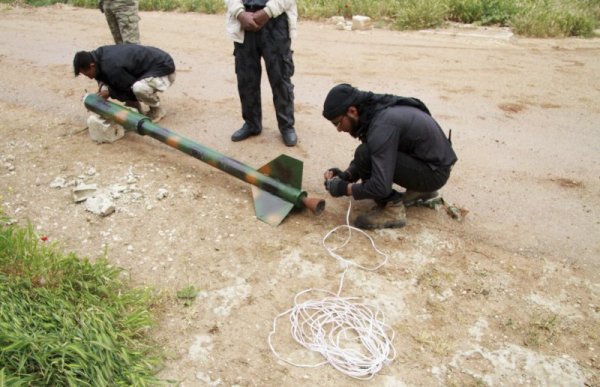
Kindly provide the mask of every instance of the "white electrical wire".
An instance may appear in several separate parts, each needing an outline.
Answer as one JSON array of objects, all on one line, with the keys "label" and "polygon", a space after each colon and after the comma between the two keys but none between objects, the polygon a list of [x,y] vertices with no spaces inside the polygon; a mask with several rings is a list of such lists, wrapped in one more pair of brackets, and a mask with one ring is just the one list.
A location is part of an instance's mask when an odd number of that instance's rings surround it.
[{"label": "white electrical wire", "polygon": [[[391,363],[396,358],[396,352],[392,342],[396,332],[384,322],[384,313],[376,306],[368,303],[357,297],[340,297],[348,264],[372,271],[376,270],[387,262],[388,255],[378,250],[372,238],[363,231],[349,225],[351,206],[350,202],[346,218],[346,225],[337,226],[323,237],[323,245],[330,255],[344,263],[346,268],[342,274],[337,294],[326,290],[309,288],[295,295],[293,307],[275,317],[272,329],[268,337],[269,346],[276,357],[289,364],[300,367],[317,367],[329,363],[340,372],[357,379],[367,380],[373,378],[383,365]],[[278,319],[289,315],[292,337],[305,348],[320,353],[326,360],[316,364],[298,364],[279,356],[272,343],[272,337],[276,331]],[[385,257],[383,262],[372,268],[365,267],[347,259],[334,252],[349,243],[352,229],[362,233],[368,237],[377,253]],[[348,228],[348,237],[342,245],[334,248],[327,247],[326,239],[342,227]],[[327,294],[323,299],[299,302],[300,297],[311,292],[319,292]]]}]

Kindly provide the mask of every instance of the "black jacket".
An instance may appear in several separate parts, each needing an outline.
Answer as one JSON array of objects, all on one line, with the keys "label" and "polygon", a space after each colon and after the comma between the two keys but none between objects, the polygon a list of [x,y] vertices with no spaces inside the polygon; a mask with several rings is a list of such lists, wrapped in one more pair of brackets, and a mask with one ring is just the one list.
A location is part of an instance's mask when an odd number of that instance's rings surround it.
[{"label": "black jacket", "polygon": [[133,44],[120,44],[116,45],[103,46],[91,52],[97,71],[95,78],[99,83],[105,84],[109,87],[110,93],[110,97],[122,101],[135,101],[136,98],[131,89],[132,85],[139,80],[150,77],[158,77],[168,75],[175,72],[175,65],[171,56],[158,48]]},{"label": "black jacket", "polygon": [[380,199],[390,194],[395,172],[398,153],[404,153],[429,165],[432,170],[439,168],[452,166],[458,159],[448,139],[438,124],[427,112],[419,107],[396,105],[381,110],[376,113],[369,124],[367,132],[363,135],[363,141],[368,147],[371,158],[371,176],[365,183],[353,185],[353,197],[358,200],[367,198]]}]

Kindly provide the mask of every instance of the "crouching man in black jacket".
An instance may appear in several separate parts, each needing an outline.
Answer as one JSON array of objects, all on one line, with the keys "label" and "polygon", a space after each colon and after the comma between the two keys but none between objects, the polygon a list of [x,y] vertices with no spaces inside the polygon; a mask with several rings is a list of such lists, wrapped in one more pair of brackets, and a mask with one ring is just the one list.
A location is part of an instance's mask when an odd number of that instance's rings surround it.
[{"label": "crouching man in black jacket", "polygon": [[75,77],[81,73],[91,79],[95,79],[99,86],[98,94],[106,99],[110,97],[123,102],[127,105],[135,108],[142,113],[141,101],[149,106],[148,117],[155,123],[162,119],[167,112],[160,104],[160,99],[157,93],[165,91],[175,80],[175,65],[171,56],[158,48],[133,44],[120,44],[100,47],[93,51],[80,51],[76,53],[73,62]]},{"label": "crouching man in black jacket", "polygon": [[[335,168],[328,169],[324,174],[326,188],[333,197],[351,196],[355,199],[373,199],[378,205],[369,212],[358,216],[354,222],[355,226],[365,229],[400,227],[405,225],[405,208],[421,201],[429,200],[438,196],[437,190],[445,185],[450,175],[451,169],[457,159],[449,138],[447,138],[438,124],[431,116],[427,107],[419,99],[362,91],[347,84],[340,84],[331,89],[324,102],[323,116],[335,126],[338,132],[345,132],[361,141],[349,166],[345,171]],[[393,184],[405,187],[405,192],[398,192],[393,189]]]}]

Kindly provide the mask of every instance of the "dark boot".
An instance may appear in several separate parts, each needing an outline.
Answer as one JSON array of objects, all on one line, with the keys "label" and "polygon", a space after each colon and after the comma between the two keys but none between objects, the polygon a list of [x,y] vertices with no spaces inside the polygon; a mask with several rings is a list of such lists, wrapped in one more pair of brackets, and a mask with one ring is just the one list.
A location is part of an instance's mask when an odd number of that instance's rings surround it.
[{"label": "dark boot", "polygon": [[231,140],[235,142],[244,140],[252,136],[260,135],[261,131],[262,130],[257,130],[252,128],[247,124],[245,123],[241,128],[234,132],[232,136],[231,135]]},{"label": "dark boot", "polygon": [[417,204],[425,203],[433,199],[436,199],[439,195],[438,191],[425,192],[421,192],[410,190],[406,190],[403,196],[402,201],[404,202],[404,206],[407,207],[413,206]]},{"label": "dark boot", "polygon": [[384,206],[378,205],[365,214],[361,214],[355,219],[354,224],[357,227],[363,229],[399,228],[406,226],[406,214],[404,205],[401,199],[394,202],[390,201]]},{"label": "dark boot", "polygon": [[282,131],[282,138],[285,145],[289,147],[294,146],[296,145],[297,141],[297,136],[295,131],[292,127],[292,129],[289,129]]}]

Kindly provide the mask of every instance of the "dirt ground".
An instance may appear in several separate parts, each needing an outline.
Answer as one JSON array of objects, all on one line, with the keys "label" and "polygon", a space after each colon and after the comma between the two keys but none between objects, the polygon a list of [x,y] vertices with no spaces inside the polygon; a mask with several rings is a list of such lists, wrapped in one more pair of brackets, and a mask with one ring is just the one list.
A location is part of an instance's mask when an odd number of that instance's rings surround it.
[{"label": "dirt ground", "polygon": [[[364,384],[327,365],[305,369],[284,363],[271,352],[267,339],[275,317],[293,306],[294,296],[309,287],[337,291],[343,267],[320,244],[327,231],[345,222],[348,198],[331,199],[323,189],[322,172],[330,166],[345,167],[358,143],[321,118],[322,103],[328,90],[338,82],[349,82],[362,89],[418,97],[424,101],[445,130],[450,129],[459,160],[443,193],[445,200],[469,211],[463,221],[454,220],[443,209],[409,208],[406,228],[371,232],[377,247],[390,255],[387,264],[375,272],[349,268],[341,296],[362,298],[380,308],[394,333],[395,358],[367,383],[374,386],[491,385],[600,386],[600,39],[527,39],[511,36],[506,30],[455,28],[432,32],[342,31],[329,24],[300,21],[298,38],[294,41],[297,147],[285,148],[277,131],[268,82],[263,78],[264,134],[240,143],[230,142],[230,134],[242,124],[230,41],[224,36],[224,16],[151,12],[141,13],[141,42],[164,49],[173,55],[178,70],[176,83],[162,97],[169,114],[160,125],[256,168],[283,153],[304,161],[303,189],[313,196],[327,199],[326,211],[318,217],[307,211],[295,211],[276,228],[255,219],[250,186],[155,140],[132,133],[111,144],[97,144],[88,137],[83,95],[97,86],[85,77],[72,77],[73,53],[112,43],[109,31],[101,12],[64,6],[31,9],[3,6],[0,10],[0,183],[2,210],[22,225],[30,221],[39,233],[66,250],[94,259],[105,254],[133,286],[151,286],[162,301],[156,305],[157,325],[151,332],[168,356],[159,376],[189,386],[296,386],[303,385],[356,386]],[[76,182],[92,184],[112,195],[117,211],[105,218],[91,213],[71,197]],[[272,340],[281,357],[309,365],[323,359],[294,342],[283,318]],[[366,241],[354,233],[344,256],[356,262],[372,266],[381,260]],[[175,293],[189,285],[201,290],[188,306]],[[369,203],[353,202],[352,216],[370,207]]]}]

